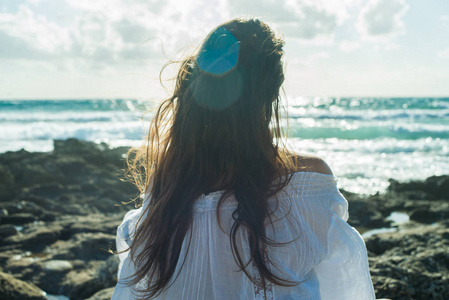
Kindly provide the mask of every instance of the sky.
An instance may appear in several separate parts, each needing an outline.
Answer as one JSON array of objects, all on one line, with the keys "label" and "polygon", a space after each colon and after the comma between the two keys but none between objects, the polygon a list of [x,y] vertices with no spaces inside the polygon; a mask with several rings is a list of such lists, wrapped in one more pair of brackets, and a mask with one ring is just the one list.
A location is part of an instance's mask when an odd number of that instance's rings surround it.
[{"label": "sky", "polygon": [[291,96],[370,97],[449,97],[449,0],[189,0],[0,0],[0,99],[71,99],[116,98],[156,99],[168,96],[177,65],[169,65],[162,74],[164,86],[159,82],[159,74],[165,63],[192,54],[211,29],[232,18],[242,16],[259,17],[285,38],[284,62],[286,70],[285,93]]}]

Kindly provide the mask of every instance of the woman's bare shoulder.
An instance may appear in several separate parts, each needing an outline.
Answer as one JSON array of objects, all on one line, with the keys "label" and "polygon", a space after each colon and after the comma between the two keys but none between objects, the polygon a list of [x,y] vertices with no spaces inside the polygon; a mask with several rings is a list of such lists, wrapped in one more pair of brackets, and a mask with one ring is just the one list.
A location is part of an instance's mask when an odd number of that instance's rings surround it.
[{"label": "woman's bare shoulder", "polygon": [[331,169],[327,163],[321,158],[320,157],[308,154],[295,154],[295,160],[296,170],[299,172],[312,172],[324,174],[329,175],[333,175],[333,173]]}]

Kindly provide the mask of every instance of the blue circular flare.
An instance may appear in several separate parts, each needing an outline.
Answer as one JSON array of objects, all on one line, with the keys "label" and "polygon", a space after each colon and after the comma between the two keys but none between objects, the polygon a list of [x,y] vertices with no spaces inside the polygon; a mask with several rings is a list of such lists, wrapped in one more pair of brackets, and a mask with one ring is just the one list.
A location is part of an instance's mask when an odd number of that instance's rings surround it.
[{"label": "blue circular flare", "polygon": [[234,35],[225,28],[219,27],[211,34],[202,47],[199,52],[197,58],[198,67],[204,72],[214,75],[220,76],[226,74],[237,66],[240,49],[240,43],[234,36]]}]

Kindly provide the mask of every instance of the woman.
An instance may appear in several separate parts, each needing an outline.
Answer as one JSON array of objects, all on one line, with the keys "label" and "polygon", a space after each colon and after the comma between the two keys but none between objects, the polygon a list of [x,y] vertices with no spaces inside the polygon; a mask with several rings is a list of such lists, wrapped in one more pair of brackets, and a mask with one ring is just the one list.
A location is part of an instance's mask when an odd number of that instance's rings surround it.
[{"label": "woman", "polygon": [[348,216],[347,203],[338,190],[331,170],[323,160],[313,156],[297,155],[286,150],[281,144],[280,103],[279,94],[284,78],[282,65],[283,43],[266,24],[257,19],[239,19],[222,24],[211,32],[196,55],[185,60],[180,67],[173,96],[160,105],[153,120],[146,147],[131,154],[129,164],[136,180],[145,194],[143,207],[129,212],[117,231],[117,248],[121,260],[118,273],[119,280],[112,299],[360,299],[375,299],[369,273],[365,245],[359,234],[346,223]]}]

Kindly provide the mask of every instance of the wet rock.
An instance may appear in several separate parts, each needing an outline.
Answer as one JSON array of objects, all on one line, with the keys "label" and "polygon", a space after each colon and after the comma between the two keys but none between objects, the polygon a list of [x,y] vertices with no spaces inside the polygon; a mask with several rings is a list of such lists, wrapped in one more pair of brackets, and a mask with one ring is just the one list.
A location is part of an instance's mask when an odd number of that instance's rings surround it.
[{"label": "wet rock", "polygon": [[0,272],[0,299],[17,300],[46,300],[45,293],[32,283],[22,281],[13,277],[12,275]]},{"label": "wet rock", "polygon": [[[125,212],[134,208],[134,204],[115,206],[134,197],[139,193],[130,183],[120,181],[119,169],[125,168],[123,157],[128,148],[111,149],[105,144],[97,144],[70,139],[66,141],[55,141],[55,150],[50,153],[30,153],[25,150],[0,154],[0,225],[0,240],[0,270],[11,273],[18,279],[34,283],[51,294],[63,294],[74,299],[110,297],[116,279],[117,257],[108,253],[108,249],[114,247],[115,234]],[[350,217],[349,223],[359,229],[370,229],[393,226],[386,218],[393,212],[406,212],[410,217],[410,221],[399,226],[398,232],[375,235],[367,240],[371,272],[377,296],[393,299],[449,299],[447,295],[448,254],[449,226],[448,176],[440,176],[417,182],[402,183],[392,180],[388,192],[372,195],[360,195],[342,191],[349,202]],[[3,217],[27,214],[37,218],[37,222],[30,218],[19,226],[4,223]],[[418,224],[438,222],[435,226]]]},{"label": "wet rock", "polygon": [[14,183],[14,178],[12,174],[8,168],[0,164],[0,187],[3,187],[1,188],[12,186]]},{"label": "wet rock", "polygon": [[38,227],[27,233],[20,235],[16,235],[8,237],[4,239],[4,243],[8,245],[11,244],[15,244],[23,249],[30,250],[37,252],[44,249],[46,246],[50,245],[59,239],[62,231],[62,226],[53,225],[46,227]]},{"label": "wet rock", "polygon": [[72,264],[68,261],[60,260],[51,260],[43,263],[44,271],[54,273],[65,273],[73,269],[73,268]]},{"label": "wet rock", "polygon": [[119,262],[118,256],[116,255],[111,255],[105,262],[100,265],[96,272],[96,276],[98,281],[103,288],[112,287],[114,287],[117,283],[117,274]]},{"label": "wet rock", "polygon": [[55,253],[53,256],[54,259],[63,260],[81,259],[86,261],[95,260],[106,260],[110,255],[108,250],[115,240],[115,235],[102,233],[80,233],[73,235],[68,241],[58,241],[50,247],[51,251]]},{"label": "wet rock", "polygon": [[38,284],[40,282],[34,276],[39,273],[42,269],[38,262],[36,262],[33,258],[28,256],[31,253],[23,253],[11,258],[7,263],[4,269],[8,272],[13,274],[18,279],[34,283],[34,284]]},{"label": "wet rock", "polygon": [[417,210],[413,210],[410,214],[410,219],[421,223],[425,223],[430,224],[438,221],[442,219],[441,213],[440,212],[436,212],[423,209],[415,209]]},{"label": "wet rock", "polygon": [[391,179],[389,189],[391,191],[402,193],[413,193],[417,192],[426,194],[426,198],[431,199],[449,199],[449,175],[444,175],[442,176],[433,176],[428,178],[424,181],[414,181],[403,183],[399,183],[398,181]]},{"label": "wet rock", "polygon": [[0,207],[5,209],[8,211],[8,215],[25,214],[33,215],[34,219],[39,219],[42,214],[43,214],[44,210],[43,208],[36,204],[28,201],[23,200],[21,201],[13,201],[0,203]]},{"label": "wet rock", "polygon": [[[373,285],[376,292],[376,298],[383,298],[399,300],[407,300],[412,299],[409,291],[408,290],[407,283],[403,281],[385,276],[372,276]],[[391,292],[391,291],[394,291],[394,298]]]},{"label": "wet rock", "polygon": [[89,171],[89,167],[85,160],[83,158],[79,157],[59,157],[56,161],[57,164],[59,169],[61,170],[63,177],[71,181],[72,181],[73,178],[76,178],[83,175],[87,175]]},{"label": "wet rock", "polygon": [[64,186],[61,184],[57,182],[51,182],[47,183],[37,184],[32,186],[27,189],[27,194],[30,194],[36,197],[50,198],[54,199],[61,195],[65,190]]},{"label": "wet rock", "polygon": [[[348,222],[353,226],[358,227],[370,228],[374,228],[389,227],[391,222],[385,218],[379,210],[379,205],[375,202],[368,199],[357,196],[351,195],[348,200],[350,204],[349,207],[349,214],[350,218]],[[346,194],[349,195],[348,191]]]},{"label": "wet rock", "polygon": [[384,235],[374,235],[374,236],[365,241],[366,245],[368,251],[375,254],[375,255],[379,255],[385,253],[386,251],[391,249],[397,246],[397,240],[395,239],[389,239],[388,237],[384,237]]},{"label": "wet rock", "polygon": [[449,229],[446,223],[435,225],[418,225],[396,232],[379,234],[367,239],[366,243],[369,255],[370,270],[377,298],[383,297],[393,299],[449,299],[449,251]]},{"label": "wet rock", "polygon": [[16,228],[16,226],[9,224],[3,224],[5,225],[0,225],[0,240],[4,238],[5,237],[17,234],[18,232]]},{"label": "wet rock", "polygon": [[0,271],[4,270],[4,266],[5,266],[7,261],[11,259],[11,257],[13,257],[22,253],[22,251],[18,249],[12,249],[10,250],[0,251]]},{"label": "wet rock", "polygon": [[57,212],[44,212],[40,217],[39,219],[45,222],[49,222],[57,220],[59,217],[60,219],[61,214]]},{"label": "wet rock", "polygon": [[59,178],[53,174],[43,169],[37,165],[24,165],[26,166],[15,165],[16,170],[15,179],[15,185],[25,187],[37,184],[51,182],[59,182],[60,176]]},{"label": "wet rock", "polygon": [[8,224],[21,225],[36,221],[36,217],[34,215],[27,213],[17,213],[10,215],[2,216],[0,220],[1,220],[1,224]]},{"label": "wet rock", "polygon": [[23,195],[19,196],[21,201],[30,202],[35,204],[39,207],[43,208],[44,207],[47,212],[53,210],[54,202],[54,200],[42,197],[36,195],[30,194],[30,190],[23,189],[21,194]]},{"label": "wet rock", "polygon": [[67,295],[71,299],[77,300],[78,299],[86,299],[94,294],[102,288],[95,276],[95,271],[91,269],[89,270],[75,270],[68,273],[64,278],[61,284],[61,288],[62,294]]},{"label": "wet rock", "polygon": [[117,227],[119,226],[123,218],[122,216],[107,216],[99,214],[92,214],[88,216],[83,216],[77,217],[73,222],[67,223],[64,229],[65,233],[71,236],[76,233],[91,232],[98,232],[107,233],[115,235]]},{"label": "wet rock", "polygon": [[39,273],[33,277],[33,281],[43,288],[47,293],[54,294],[61,294],[62,292],[61,284],[66,273],[67,273],[74,269],[72,263],[68,261],[54,260],[51,260],[40,263],[40,269],[37,273]]}]

